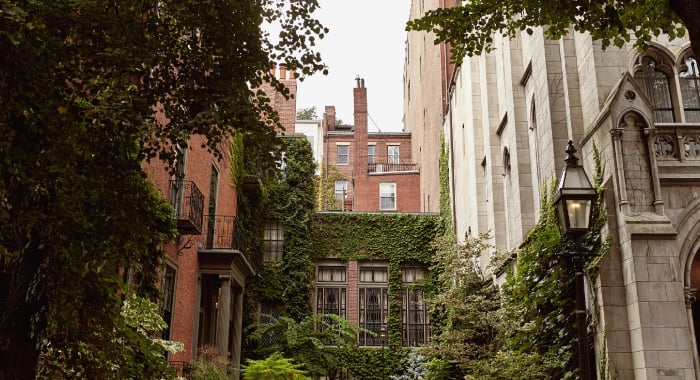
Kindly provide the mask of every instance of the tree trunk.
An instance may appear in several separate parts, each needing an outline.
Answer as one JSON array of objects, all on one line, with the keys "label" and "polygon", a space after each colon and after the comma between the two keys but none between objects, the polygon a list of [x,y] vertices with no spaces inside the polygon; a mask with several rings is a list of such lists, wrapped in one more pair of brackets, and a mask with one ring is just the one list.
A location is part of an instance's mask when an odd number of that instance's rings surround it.
[{"label": "tree trunk", "polygon": [[700,59],[700,2],[696,0],[670,0],[669,5],[671,9],[676,13],[683,22],[687,30],[696,59]]}]

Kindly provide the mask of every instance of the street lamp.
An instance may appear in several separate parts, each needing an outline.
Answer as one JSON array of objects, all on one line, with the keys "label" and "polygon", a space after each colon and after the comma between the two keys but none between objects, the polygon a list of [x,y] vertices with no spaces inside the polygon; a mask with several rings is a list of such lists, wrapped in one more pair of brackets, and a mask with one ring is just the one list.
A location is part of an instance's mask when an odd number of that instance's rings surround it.
[{"label": "street lamp", "polygon": [[578,160],[573,154],[577,152],[573,145],[573,141],[569,140],[566,152],[565,164],[557,188],[557,192],[554,199],[554,204],[556,208],[562,235],[575,243],[575,249],[573,260],[575,273],[576,301],[576,318],[579,347],[579,363],[581,380],[592,380],[587,339],[585,296],[584,285],[584,260],[586,253],[581,248],[581,239],[588,230],[592,220],[591,215],[594,201],[597,195],[588,178],[582,166],[578,166]]},{"label": "street lamp", "polygon": [[382,326],[379,332],[379,336],[381,344],[382,360],[382,379],[384,379],[385,375],[385,371],[386,361],[384,351],[384,343],[387,337],[387,331],[386,327]]},{"label": "street lamp", "polygon": [[582,166],[578,166],[578,159],[573,155],[576,151],[573,145],[573,141],[569,140],[566,151],[567,155],[565,160],[566,164],[562,171],[554,201],[554,205],[557,210],[561,232],[563,237],[573,240],[576,248],[573,257],[575,273],[576,301],[576,317],[579,351],[579,363],[581,380],[589,380],[593,379],[590,366],[587,333],[584,282],[584,260],[586,253],[581,248],[581,239],[591,226],[593,203],[596,197],[596,191],[591,184]]}]

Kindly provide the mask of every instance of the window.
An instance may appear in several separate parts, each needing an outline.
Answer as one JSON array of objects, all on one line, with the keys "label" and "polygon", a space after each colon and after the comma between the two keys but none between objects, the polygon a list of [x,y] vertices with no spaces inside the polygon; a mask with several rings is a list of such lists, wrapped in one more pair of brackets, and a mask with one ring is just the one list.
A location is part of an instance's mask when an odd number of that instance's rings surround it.
[{"label": "window", "polygon": [[700,123],[700,73],[697,62],[694,57],[687,57],[684,62],[684,66],[685,70],[680,72],[679,79],[683,102],[683,106],[686,122],[695,123]]},{"label": "window", "polygon": [[[262,301],[260,304],[260,308],[259,323],[272,323],[278,320],[283,315],[280,311],[281,307],[277,303],[270,301]],[[278,329],[270,329],[264,333],[261,338],[260,344],[264,346],[275,344],[279,342],[281,333]]]},{"label": "window", "polygon": [[[319,265],[317,272],[316,305],[316,314],[331,314],[346,318],[347,295],[346,272],[346,266],[339,264],[335,265]],[[324,321],[330,324],[331,320]]]},{"label": "window", "polygon": [[384,210],[391,211],[396,210],[396,183],[380,183],[379,191],[380,193],[380,210]]},{"label": "window", "polygon": [[161,282],[162,299],[160,305],[160,312],[163,319],[167,325],[165,329],[163,329],[161,338],[167,340],[171,340],[171,330],[174,302],[174,298],[176,279],[176,269],[166,264],[163,269],[163,276]]},{"label": "window", "polygon": [[371,164],[375,163],[375,145],[368,145],[368,163]]},{"label": "window", "polygon": [[415,283],[424,278],[425,272],[423,268],[402,268],[402,280],[403,284],[402,291],[402,345],[413,347],[423,345],[427,343],[429,334],[428,310],[422,290],[415,288]]},{"label": "window", "polygon": [[339,165],[348,165],[349,163],[349,145],[338,145],[337,148],[337,159],[336,164]]},{"label": "window", "polygon": [[[213,165],[211,166],[210,183],[208,205],[206,243],[207,248],[221,247],[222,240],[216,230],[216,216],[218,192],[219,173],[216,167]],[[217,237],[219,241],[214,241]]]},{"label": "window", "polygon": [[282,260],[283,250],[283,225],[278,221],[269,221],[265,223],[264,234],[264,249],[263,262],[278,262]]},{"label": "window", "polygon": [[649,56],[644,56],[641,61],[640,69],[634,73],[634,77],[642,90],[655,107],[654,118],[656,122],[667,123],[674,122],[673,105],[672,101],[668,76],[657,68],[657,62]]},{"label": "window", "polygon": [[316,301],[316,314],[334,314],[345,318],[346,314],[346,268],[342,265],[324,265],[318,267],[317,278]]},{"label": "window", "polygon": [[335,181],[335,200],[338,204],[342,205],[347,194],[348,186],[348,182],[345,180],[338,180],[340,181]]},{"label": "window", "polygon": [[388,286],[388,273],[386,267],[360,267],[359,276],[359,281],[360,287],[358,290],[359,310],[359,326],[377,334],[376,337],[360,331],[359,340],[360,345],[365,346],[380,346],[382,342],[379,337],[379,333],[383,326],[386,330],[386,326],[388,313],[388,298],[387,294]]},{"label": "window", "polygon": [[388,159],[388,163],[393,164],[399,164],[400,162],[400,154],[399,156],[400,149],[399,145],[388,145],[387,153]]}]

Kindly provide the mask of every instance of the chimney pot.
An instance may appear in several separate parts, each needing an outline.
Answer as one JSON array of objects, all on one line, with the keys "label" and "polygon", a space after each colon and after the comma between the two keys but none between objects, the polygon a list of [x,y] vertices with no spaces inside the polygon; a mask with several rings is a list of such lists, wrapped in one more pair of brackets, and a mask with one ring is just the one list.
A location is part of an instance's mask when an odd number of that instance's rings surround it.
[{"label": "chimney pot", "polygon": [[279,65],[280,69],[280,78],[278,79],[285,80],[287,79],[286,67],[286,64],[284,63],[282,63]]}]

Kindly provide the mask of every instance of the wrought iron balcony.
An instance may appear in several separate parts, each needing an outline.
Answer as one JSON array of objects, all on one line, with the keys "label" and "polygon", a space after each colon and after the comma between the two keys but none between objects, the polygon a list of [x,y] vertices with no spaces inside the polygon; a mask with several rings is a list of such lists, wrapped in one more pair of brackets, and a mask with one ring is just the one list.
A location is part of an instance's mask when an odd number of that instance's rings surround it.
[{"label": "wrought iron balcony", "polygon": [[418,171],[417,164],[413,163],[375,163],[368,163],[368,173],[372,174],[375,173],[402,172]]},{"label": "wrought iron balcony", "polygon": [[180,233],[182,234],[199,235],[202,231],[202,226],[204,203],[204,196],[193,181],[181,180],[171,180],[170,185],[170,202],[174,211],[173,216],[177,221],[177,226]]},{"label": "wrought iron balcony", "polygon": [[255,271],[259,270],[262,264],[262,259],[261,254],[252,249],[247,246],[244,232],[240,219],[235,216],[211,215],[206,215],[203,230],[204,241],[201,244],[201,249],[208,250],[235,250],[240,252],[246,259]]}]

